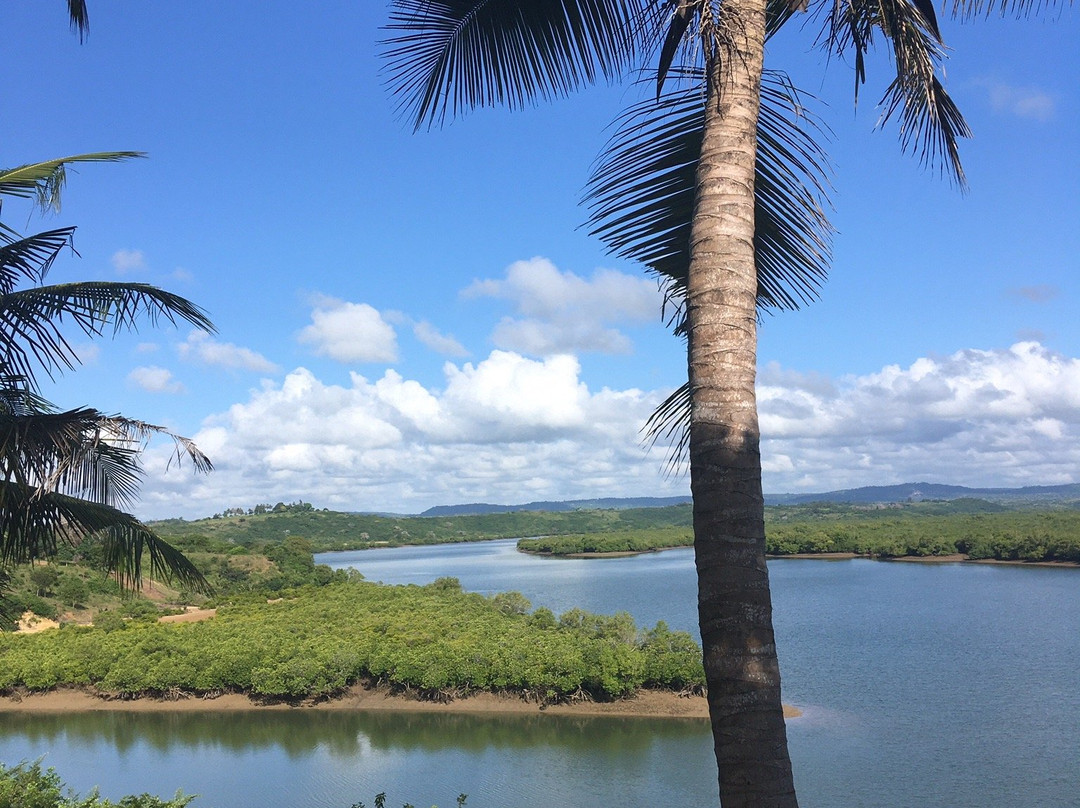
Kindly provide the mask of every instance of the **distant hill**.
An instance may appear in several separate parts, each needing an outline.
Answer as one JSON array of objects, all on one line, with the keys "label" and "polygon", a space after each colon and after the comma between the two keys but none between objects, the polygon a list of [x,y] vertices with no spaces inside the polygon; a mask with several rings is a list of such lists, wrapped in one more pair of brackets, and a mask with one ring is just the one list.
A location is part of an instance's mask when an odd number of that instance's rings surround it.
[{"label": "distant hill", "polygon": [[886,486],[870,486],[822,493],[800,494],[781,494],[765,495],[766,503],[770,505],[791,505],[815,502],[827,502],[851,504],[872,504],[930,500],[948,500],[977,498],[989,501],[1017,505],[1080,502],[1080,484],[1070,484],[1054,486],[1033,486],[1018,488],[973,488],[951,485],[918,482]]},{"label": "distant hill", "polygon": [[[923,482],[914,482],[887,486],[871,486],[827,492],[811,493],[765,494],[766,505],[794,505],[822,502],[863,505],[936,500],[978,499],[1016,506],[1044,504],[1057,505],[1080,502],[1080,484],[1010,488],[978,488]],[[522,511],[565,512],[577,510],[651,508],[691,503],[691,497],[674,497],[604,498],[561,501],[537,501],[515,505],[476,503],[432,507],[418,515],[424,517],[439,517],[509,513]]]},{"label": "distant hill", "polygon": [[437,517],[505,513],[523,511],[565,512],[579,510],[621,510],[641,508],[657,508],[690,503],[690,496],[676,497],[603,498],[563,501],[539,501],[516,505],[500,505],[481,503],[431,507],[418,515],[424,517]]}]

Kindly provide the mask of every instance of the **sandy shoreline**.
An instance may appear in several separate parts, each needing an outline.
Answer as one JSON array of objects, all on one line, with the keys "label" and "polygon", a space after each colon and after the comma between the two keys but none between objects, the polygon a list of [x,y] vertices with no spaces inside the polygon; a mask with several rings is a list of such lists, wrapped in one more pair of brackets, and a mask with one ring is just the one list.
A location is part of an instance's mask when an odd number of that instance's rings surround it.
[{"label": "sandy shoreline", "polygon": [[[482,693],[444,703],[423,701],[404,695],[391,694],[386,688],[369,689],[356,684],[340,697],[291,703],[254,699],[245,694],[229,693],[212,698],[186,694],[174,699],[154,698],[121,699],[105,697],[85,689],[62,688],[42,693],[25,692],[0,697],[0,712],[51,714],[61,713],[118,711],[137,712],[211,713],[253,711],[383,711],[485,714],[521,714],[540,713],[560,715],[707,719],[707,705],[703,696],[686,697],[670,692],[645,690],[630,699],[602,703],[585,701],[544,706],[510,695]],[[797,708],[785,705],[785,717],[792,718],[802,714]]]}]

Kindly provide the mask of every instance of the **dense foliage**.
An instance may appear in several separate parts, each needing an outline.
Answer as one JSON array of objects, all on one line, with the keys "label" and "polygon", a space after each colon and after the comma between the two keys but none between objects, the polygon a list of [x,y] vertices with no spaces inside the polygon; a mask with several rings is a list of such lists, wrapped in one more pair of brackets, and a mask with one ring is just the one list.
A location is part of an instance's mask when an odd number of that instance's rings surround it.
[{"label": "dense foliage", "polygon": [[1080,511],[1004,511],[936,513],[934,508],[863,510],[818,514],[811,518],[798,513],[788,514],[775,508],[766,524],[768,553],[779,555],[802,553],[847,552],[883,557],[930,556],[964,554],[973,559],[991,559],[1021,561],[1063,561],[1080,562]]},{"label": "dense foliage", "polygon": [[583,698],[606,700],[627,696],[642,686],[693,691],[702,685],[700,650],[687,633],[670,631],[663,623],[640,633],[628,613],[608,617],[572,610],[558,618],[545,608],[533,610],[521,594],[507,593],[490,598],[463,592],[456,579],[440,579],[426,586],[386,586],[367,582],[354,575],[349,581],[300,590],[277,602],[252,599],[219,609],[215,619],[192,624],[126,623],[105,628],[70,627],[28,636],[0,635],[0,689],[23,687],[39,691],[62,685],[92,686],[107,692],[129,696],[187,691],[204,695],[236,690],[271,698],[297,698],[331,695],[358,681],[380,683],[427,698],[445,699],[479,690],[510,692],[543,701]]},{"label": "dense foliage", "polygon": [[[822,503],[806,506],[773,507],[766,510],[767,553],[778,556],[801,554],[848,553],[883,558],[943,556],[961,554],[973,559],[991,559],[1007,561],[1059,561],[1080,563],[1080,510],[1007,510],[1001,506],[976,500],[960,500],[948,503],[935,502],[881,507],[859,507]],[[519,551],[562,555],[649,551],[691,544],[690,531],[682,527],[523,539],[518,542]]]},{"label": "dense foliage", "polygon": [[678,547],[693,546],[692,530],[688,527],[662,528],[591,534],[580,534],[523,539],[517,542],[518,550],[529,553],[560,555],[595,554],[641,552]]}]

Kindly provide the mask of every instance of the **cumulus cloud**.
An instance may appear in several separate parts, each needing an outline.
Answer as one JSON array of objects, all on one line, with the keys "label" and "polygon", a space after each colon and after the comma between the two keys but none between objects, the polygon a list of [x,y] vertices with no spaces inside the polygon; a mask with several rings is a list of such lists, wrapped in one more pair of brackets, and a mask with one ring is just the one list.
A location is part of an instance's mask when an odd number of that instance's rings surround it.
[{"label": "cumulus cloud", "polygon": [[[640,428],[668,391],[594,389],[587,384],[575,357],[560,354],[540,360],[498,350],[480,362],[444,365],[442,384],[430,387],[390,369],[374,380],[353,372],[345,385],[327,383],[301,367],[278,383],[267,381],[246,400],[206,420],[196,439],[219,469],[208,479],[172,475],[148,481],[143,502],[157,516],[201,516],[235,505],[300,498],[333,509],[417,512],[432,505],[479,501],[513,504],[538,499],[687,494],[686,477],[664,477],[666,446],[644,453]],[[1055,353],[1036,342],[1023,342],[1006,349],[961,351],[949,356],[923,357],[906,366],[891,365],[871,374],[837,378],[770,365],[761,369],[758,385],[765,491],[774,492],[818,491],[921,480],[976,486],[1012,486],[1074,482],[1080,463],[1080,360]]]},{"label": "cumulus cloud", "polygon": [[131,249],[120,249],[113,253],[111,260],[113,266],[117,273],[123,275],[132,273],[146,269],[145,256],[141,250]]},{"label": "cumulus cloud", "polygon": [[156,366],[145,366],[136,368],[128,374],[128,380],[139,388],[147,392],[175,394],[184,392],[184,386],[179,382],[175,380],[170,370]]},{"label": "cumulus cloud", "polygon": [[399,357],[395,330],[378,311],[368,304],[348,302],[328,297],[318,297],[312,312],[312,324],[304,328],[297,337],[301,343],[311,345],[315,353],[345,363],[370,362],[394,362]]},{"label": "cumulus cloud", "polygon": [[1056,110],[1055,100],[1051,95],[1036,87],[1018,87],[999,82],[987,81],[981,83],[988,93],[992,108],[998,112],[1043,122],[1053,119]]},{"label": "cumulus cloud", "polygon": [[764,454],[768,459],[767,490],[823,490],[924,479],[961,484],[1004,486],[1074,482],[1080,458],[1080,360],[1057,355],[1035,342],[1023,342],[1004,350],[965,350],[945,358],[920,358],[908,367],[889,366],[876,373],[842,380],[834,385],[802,381],[767,368],[758,389]]},{"label": "cumulus cloud", "polygon": [[243,370],[259,373],[275,373],[279,370],[278,366],[253,350],[230,343],[225,343],[215,340],[205,331],[198,330],[190,332],[184,343],[180,344],[177,349],[182,359],[230,369]]},{"label": "cumulus cloud", "polygon": [[686,493],[686,480],[663,478],[663,452],[645,453],[639,430],[663,394],[629,390],[590,390],[580,377],[581,369],[574,357],[558,356],[539,361],[508,352],[495,352],[482,362],[445,366],[442,389],[429,388],[390,369],[374,380],[353,372],[347,385],[328,384],[303,367],[290,372],[279,385],[267,381],[246,400],[207,420],[195,438],[217,466],[211,480],[173,475],[149,480],[143,495],[143,506],[162,513],[210,514],[233,504],[300,497],[324,507],[415,512],[439,503],[481,500],[512,503],[535,499]]},{"label": "cumulus cloud", "polygon": [[514,263],[507,269],[505,279],[477,280],[462,293],[467,298],[490,297],[506,300],[513,304],[519,316],[504,318],[495,329],[493,340],[499,348],[540,356],[587,351],[614,354],[631,353],[631,340],[611,324],[656,322],[660,316],[662,297],[654,281],[612,270],[598,269],[588,280],[570,272],[562,272],[547,259],[540,257]]}]

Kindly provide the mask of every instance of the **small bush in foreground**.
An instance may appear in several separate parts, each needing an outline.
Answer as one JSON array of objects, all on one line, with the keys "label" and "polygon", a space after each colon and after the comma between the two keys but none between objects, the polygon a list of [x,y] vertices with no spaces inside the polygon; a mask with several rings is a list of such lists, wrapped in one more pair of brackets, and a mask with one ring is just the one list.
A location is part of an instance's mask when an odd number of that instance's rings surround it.
[{"label": "small bush in foreground", "polygon": [[[95,788],[85,797],[78,796],[63,783],[53,768],[42,770],[39,760],[31,764],[24,762],[10,768],[0,762],[0,808],[184,808],[195,799],[195,795],[184,795],[178,792],[174,798],[167,800],[148,794],[124,796],[117,803],[99,797]],[[384,792],[374,797],[374,808],[385,808],[387,797]],[[463,793],[457,797],[456,808],[465,808],[467,795]],[[359,801],[350,808],[366,808],[365,803]],[[415,808],[411,804],[405,803],[402,808]]]},{"label": "small bush in foreground", "polygon": [[22,763],[10,768],[0,762],[0,808],[184,808],[195,798],[178,793],[173,799],[167,800],[148,794],[126,796],[116,803],[99,797],[95,790],[85,797],[80,797],[65,787],[58,774],[51,768],[43,771],[38,760],[32,764]]}]

